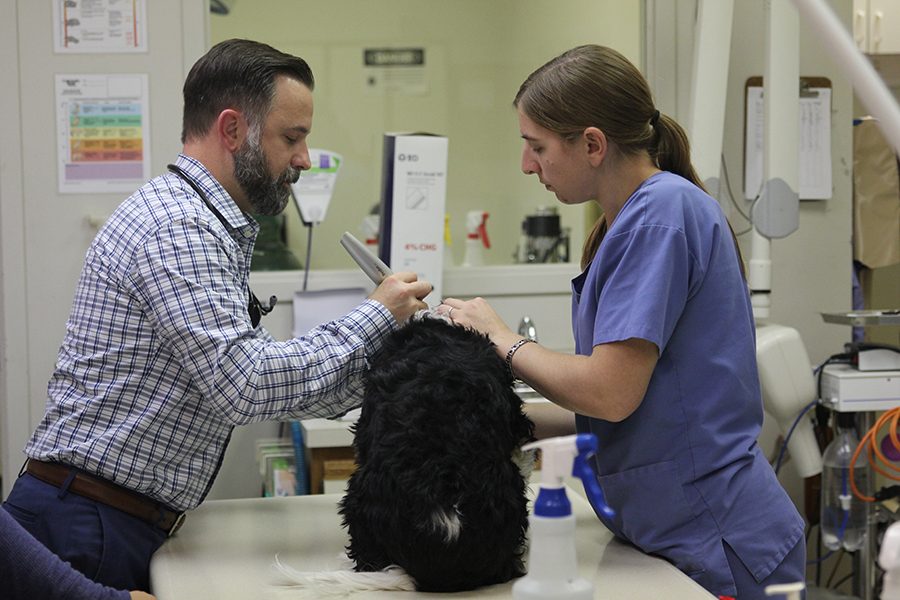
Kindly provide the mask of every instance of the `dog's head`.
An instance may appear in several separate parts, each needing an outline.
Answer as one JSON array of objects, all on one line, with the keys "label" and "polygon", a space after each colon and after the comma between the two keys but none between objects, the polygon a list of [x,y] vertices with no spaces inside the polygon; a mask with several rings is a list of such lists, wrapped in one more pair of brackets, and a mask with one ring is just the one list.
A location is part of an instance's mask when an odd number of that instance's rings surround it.
[{"label": "dog's head", "polygon": [[359,570],[379,570],[394,563],[407,570],[421,591],[457,591],[505,581],[523,573],[522,557],[527,525],[525,482],[517,464],[511,458],[520,446],[533,438],[533,423],[523,414],[521,400],[512,390],[513,378],[487,336],[434,318],[412,321],[389,336],[367,373],[362,413],[354,429],[358,468],[351,478],[340,510],[351,537],[348,553]]},{"label": "dog's head", "polygon": [[[405,444],[415,439],[431,440],[449,451],[455,436],[460,445],[468,442],[460,437],[471,429],[482,430],[488,427],[492,436],[504,450],[507,446],[520,444],[533,433],[522,418],[522,401],[512,390],[513,378],[491,341],[480,333],[439,320],[426,318],[408,323],[387,338],[381,350],[374,359],[366,376],[362,418],[356,427],[358,462],[365,463],[365,451],[372,445],[372,441],[359,438],[366,435],[366,427],[378,414],[380,423],[408,423],[417,427],[419,431],[397,431]],[[382,431],[381,435],[393,433]]]}]

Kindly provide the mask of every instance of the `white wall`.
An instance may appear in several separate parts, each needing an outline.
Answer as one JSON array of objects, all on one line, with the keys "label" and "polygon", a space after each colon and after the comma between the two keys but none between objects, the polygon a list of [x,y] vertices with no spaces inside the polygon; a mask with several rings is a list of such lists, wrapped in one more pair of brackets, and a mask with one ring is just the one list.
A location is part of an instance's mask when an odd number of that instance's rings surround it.
[{"label": "white wall", "polygon": [[86,221],[90,216],[105,219],[127,194],[58,194],[56,171],[56,117],[54,102],[54,74],[149,73],[151,172],[161,173],[181,148],[181,86],[188,68],[207,49],[208,7],[207,0],[147,0],[148,53],[131,54],[53,54],[52,3],[29,0],[0,0],[3,17],[0,21],[0,72],[4,88],[0,98],[0,255],[2,259],[0,286],[0,445],[3,449],[3,489],[8,491],[24,459],[21,449],[42,415],[46,386],[63,334],[72,296],[85,252],[96,230]]}]

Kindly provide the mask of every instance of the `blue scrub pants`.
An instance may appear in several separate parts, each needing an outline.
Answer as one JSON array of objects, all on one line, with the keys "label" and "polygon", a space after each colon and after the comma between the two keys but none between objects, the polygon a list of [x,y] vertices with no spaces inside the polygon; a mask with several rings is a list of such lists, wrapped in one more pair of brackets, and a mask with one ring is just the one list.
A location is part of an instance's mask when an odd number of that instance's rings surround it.
[{"label": "blue scrub pants", "polygon": [[[723,542],[725,552],[737,590],[736,600],[765,600],[769,598],[764,591],[768,585],[781,584],[806,581],[806,542],[802,535],[795,546],[769,576],[761,582],[757,582],[728,544]],[[804,591],[802,597],[806,596]]]},{"label": "blue scrub pants", "polygon": [[116,509],[43,482],[26,473],[18,478],[3,506],[26,530],[61,558],[90,579],[117,589],[150,591],[149,565],[151,556],[166,539],[166,533],[153,525]]}]

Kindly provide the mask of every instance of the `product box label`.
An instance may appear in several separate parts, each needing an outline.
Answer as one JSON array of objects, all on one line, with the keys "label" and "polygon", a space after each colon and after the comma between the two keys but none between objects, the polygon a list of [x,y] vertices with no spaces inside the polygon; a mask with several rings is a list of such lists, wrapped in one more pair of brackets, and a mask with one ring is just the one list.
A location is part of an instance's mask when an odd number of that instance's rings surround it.
[{"label": "product box label", "polygon": [[431,307],[440,303],[443,265],[443,240],[448,152],[448,139],[442,136],[418,134],[385,134],[382,185],[379,256],[394,271],[415,271],[420,279],[425,279],[434,285],[434,291],[424,299]]}]

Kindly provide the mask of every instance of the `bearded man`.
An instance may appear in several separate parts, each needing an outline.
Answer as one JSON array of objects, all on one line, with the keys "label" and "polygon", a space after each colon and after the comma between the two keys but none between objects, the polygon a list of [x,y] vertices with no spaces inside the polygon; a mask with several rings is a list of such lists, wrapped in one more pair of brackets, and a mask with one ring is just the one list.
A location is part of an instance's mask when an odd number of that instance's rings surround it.
[{"label": "bearded man", "polygon": [[214,481],[234,426],[261,421],[336,416],[360,405],[363,373],[385,336],[421,308],[432,286],[409,271],[391,275],[350,313],[292,340],[277,342],[258,322],[270,308],[259,303],[249,286],[250,261],[259,226],[251,215],[278,215],[290,200],[290,186],[310,164],[307,142],[312,126],[314,77],[306,61],[252,40],[230,40],[217,44],[193,66],[184,84],[183,149],[167,172],[147,182],[115,210],[88,249],[53,374],[49,380],[46,413],[24,449],[27,461],[3,507],[28,531],[64,560],[97,582],[121,589],[149,589],[149,558],[180,525],[186,512],[201,504]]}]

